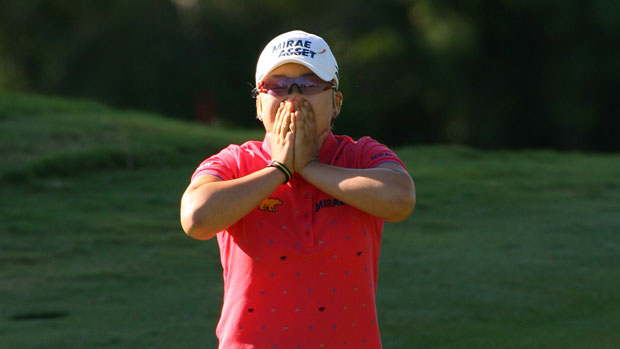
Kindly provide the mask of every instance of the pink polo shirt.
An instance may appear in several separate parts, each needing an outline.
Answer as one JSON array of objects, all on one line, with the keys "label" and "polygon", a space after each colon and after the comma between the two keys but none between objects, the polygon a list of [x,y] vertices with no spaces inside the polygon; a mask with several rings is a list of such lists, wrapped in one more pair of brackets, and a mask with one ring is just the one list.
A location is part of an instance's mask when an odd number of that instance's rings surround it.
[{"label": "pink polo shirt", "polygon": [[[217,235],[223,269],[224,289],[223,308],[216,332],[221,348],[381,348],[375,303],[378,262],[383,221],[379,218],[365,213],[321,191],[296,174],[287,184],[279,186],[265,201],[243,218]],[[231,145],[202,162],[191,178],[206,174],[217,176],[223,180],[239,178],[264,168],[271,161],[268,135],[263,142],[249,141],[241,145]],[[395,162],[405,166],[390,149],[368,137],[355,141],[347,136],[335,136],[330,132],[319,153],[319,160],[330,165],[351,168],[371,168],[385,162]]]}]

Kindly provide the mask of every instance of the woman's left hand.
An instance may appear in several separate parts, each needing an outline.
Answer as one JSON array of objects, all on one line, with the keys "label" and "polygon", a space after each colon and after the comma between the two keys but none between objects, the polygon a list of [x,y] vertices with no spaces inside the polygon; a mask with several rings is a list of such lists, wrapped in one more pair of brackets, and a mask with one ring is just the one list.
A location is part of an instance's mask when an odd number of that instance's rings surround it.
[{"label": "woman's left hand", "polygon": [[295,134],[294,161],[294,166],[295,172],[299,172],[303,177],[303,169],[310,163],[314,161],[318,161],[318,155],[320,147],[320,143],[321,135],[317,134],[317,125],[313,111],[309,103],[302,99],[295,101],[295,112],[293,118],[292,128]]}]

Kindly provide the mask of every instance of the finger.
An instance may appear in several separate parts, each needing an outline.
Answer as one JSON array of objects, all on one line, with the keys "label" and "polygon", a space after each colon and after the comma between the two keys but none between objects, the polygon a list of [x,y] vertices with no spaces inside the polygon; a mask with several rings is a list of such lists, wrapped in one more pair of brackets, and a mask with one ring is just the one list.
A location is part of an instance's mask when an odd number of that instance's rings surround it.
[{"label": "finger", "polygon": [[309,140],[314,136],[312,132],[311,125],[307,117],[306,118],[302,118],[301,124],[298,131],[301,139],[304,145],[307,145]]},{"label": "finger", "polygon": [[302,111],[301,107],[303,106],[301,105],[299,100],[295,99],[294,102],[295,111]]},{"label": "finger", "polygon": [[284,101],[280,102],[280,103],[278,107],[277,114],[279,114],[283,113],[284,110],[286,106]]},{"label": "finger", "polygon": [[295,136],[295,134],[291,132],[290,132],[285,136],[286,140],[290,143],[288,144],[294,144]]},{"label": "finger", "polygon": [[290,113],[294,113],[292,112],[296,111],[295,104],[293,100],[287,100],[288,112]]},{"label": "finger", "polygon": [[300,106],[296,109],[296,114],[298,119],[299,117],[299,122],[302,122],[304,118],[305,113],[302,107]]},{"label": "finger", "polygon": [[309,118],[314,122],[314,114],[310,104],[306,101],[304,101],[304,108],[306,109],[306,113],[307,113]]},{"label": "finger", "polygon": [[277,133],[278,127],[277,129],[278,120],[280,119],[280,115],[282,110],[282,105],[279,105],[281,106],[277,109],[273,125],[272,126],[272,134],[277,134]]},{"label": "finger", "polygon": [[290,101],[286,101],[285,104],[286,105],[284,113],[282,120],[282,122],[280,125],[280,130],[282,134],[286,134],[287,133],[290,126],[290,122],[292,115],[294,112],[294,107],[292,102]]},{"label": "finger", "polygon": [[277,135],[278,134],[279,134],[280,129],[280,125],[282,117],[283,111],[284,113],[285,106],[282,101],[276,113],[276,116],[274,124],[272,127],[273,128],[272,133]]},{"label": "finger", "polygon": [[312,119],[311,111],[305,103],[302,103],[300,107],[301,114],[300,112],[300,114],[303,120],[304,124],[304,125],[309,122],[314,122]]},{"label": "finger", "polygon": [[314,119],[313,113],[306,109],[306,111],[303,118],[304,128],[308,130],[309,131],[314,123],[315,122]]},{"label": "finger", "polygon": [[299,112],[300,111],[295,111],[295,112],[291,114],[291,118],[289,127],[290,131],[290,132],[295,133],[296,131],[296,120],[298,116]]},{"label": "finger", "polygon": [[283,119],[280,128],[281,126],[280,133],[284,135],[289,131],[291,115],[293,115],[290,113],[285,113],[282,119]]}]

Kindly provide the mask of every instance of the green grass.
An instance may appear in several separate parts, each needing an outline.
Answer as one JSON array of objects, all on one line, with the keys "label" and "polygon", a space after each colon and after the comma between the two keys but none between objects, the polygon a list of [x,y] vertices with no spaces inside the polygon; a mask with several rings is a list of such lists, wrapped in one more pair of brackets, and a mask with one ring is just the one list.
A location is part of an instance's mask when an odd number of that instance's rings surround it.
[{"label": "green grass", "polygon": [[[217,346],[214,331],[221,305],[222,290],[221,269],[216,241],[194,241],[183,234],[178,222],[178,202],[194,168],[202,159],[230,143],[261,137],[261,133],[212,129],[139,112],[114,110],[97,103],[0,93],[0,343],[1,348],[113,347],[136,348],[158,347],[209,348]],[[620,338],[620,156],[544,151],[480,151],[463,147],[436,146],[396,149],[417,182],[418,203],[415,213],[403,223],[386,225],[381,254],[377,305],[384,348],[614,348]]]}]

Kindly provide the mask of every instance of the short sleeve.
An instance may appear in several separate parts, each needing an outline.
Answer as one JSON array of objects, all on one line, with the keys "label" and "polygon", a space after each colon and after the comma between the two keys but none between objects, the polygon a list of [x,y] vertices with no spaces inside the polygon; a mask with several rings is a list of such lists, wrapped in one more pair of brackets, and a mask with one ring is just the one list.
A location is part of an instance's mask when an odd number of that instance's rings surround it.
[{"label": "short sleeve", "polygon": [[198,167],[193,174],[191,178],[192,181],[199,176],[207,174],[215,176],[223,180],[228,180],[237,178],[238,167],[234,150],[232,144],[218,153],[204,160]]},{"label": "short sleeve", "polygon": [[369,137],[363,137],[358,140],[358,146],[359,152],[358,159],[360,168],[373,168],[383,163],[390,162],[399,163],[405,170],[406,167],[396,154],[386,146]]}]

